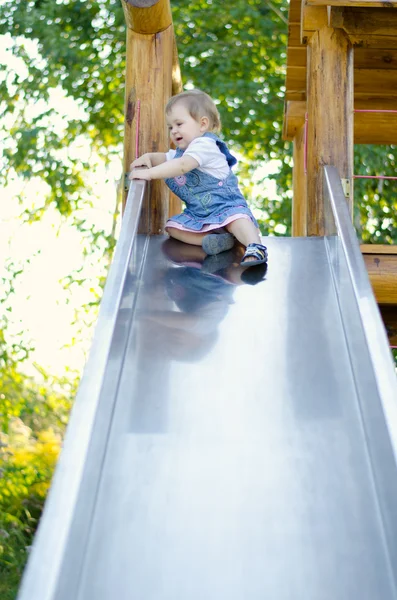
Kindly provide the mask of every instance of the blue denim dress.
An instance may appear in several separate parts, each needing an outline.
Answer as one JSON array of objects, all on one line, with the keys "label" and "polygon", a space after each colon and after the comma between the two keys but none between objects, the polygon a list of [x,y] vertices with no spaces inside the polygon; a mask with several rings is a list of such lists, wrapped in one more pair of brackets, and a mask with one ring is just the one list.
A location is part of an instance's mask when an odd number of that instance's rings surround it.
[{"label": "blue denim dress", "polygon": [[[196,168],[184,175],[165,179],[167,186],[186,204],[186,208],[180,215],[174,216],[167,222],[167,226],[172,226],[172,222],[180,224],[184,228],[198,232],[206,225],[221,225],[227,220],[234,215],[243,214],[248,216],[258,228],[257,222],[249,209],[245,199],[239,189],[237,177],[233,173],[230,167],[236,164],[237,160],[230,153],[225,143],[218,138],[215,134],[207,132],[203,137],[210,137],[215,140],[218,147],[225,156],[229,166],[229,175],[224,179],[219,179],[203,172]],[[180,158],[185,151],[177,148],[175,158]]]}]

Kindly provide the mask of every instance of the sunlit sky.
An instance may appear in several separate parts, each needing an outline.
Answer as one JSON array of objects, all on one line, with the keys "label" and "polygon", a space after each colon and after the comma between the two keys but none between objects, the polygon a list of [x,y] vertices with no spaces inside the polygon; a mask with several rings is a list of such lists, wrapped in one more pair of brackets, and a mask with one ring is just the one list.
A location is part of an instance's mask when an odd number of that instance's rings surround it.
[{"label": "sunlit sky", "polygon": [[[14,335],[22,332],[23,340],[35,347],[25,371],[35,362],[53,374],[63,374],[65,367],[81,370],[89,343],[89,335],[79,343],[69,346],[79,326],[72,326],[75,310],[93,297],[90,291],[91,281],[98,277],[98,257],[92,256],[85,261],[84,274],[88,279],[87,284],[81,288],[74,286],[73,293],[64,289],[61,281],[84,264],[82,235],[64,219],[60,217],[55,208],[48,209],[41,220],[32,224],[24,224],[20,217],[23,208],[41,206],[46,192],[46,185],[37,179],[27,182],[16,178],[1,192],[0,217],[0,275],[5,276],[4,262],[11,259],[14,264],[25,266],[24,273],[18,277],[12,302],[12,311],[9,332]],[[106,170],[98,157],[92,156],[88,141],[84,139],[74,140],[72,152],[85,160],[90,159],[93,163],[93,172],[87,176],[87,189],[92,187],[93,208],[88,208],[78,217],[87,219],[87,223],[95,223],[96,227],[109,230],[112,213],[115,207],[116,187],[121,168],[121,156]],[[51,93],[48,106],[40,101],[28,109],[32,117],[38,114],[46,107],[55,107],[59,114],[55,126],[62,130],[68,118],[84,118],[84,113],[74,100],[66,97],[62,90],[58,89]],[[22,60],[15,58],[8,50],[11,40],[10,35],[0,36],[0,62],[15,70],[23,79],[28,73]],[[268,164],[255,175],[258,180],[265,174],[277,170],[277,164]],[[267,193],[276,197],[275,183],[270,181]],[[34,42],[28,42],[28,49],[32,56],[37,55]],[[22,208],[16,198],[23,192],[26,199]],[[12,125],[12,119],[5,123],[9,129]],[[260,193],[259,188],[253,191]]]}]

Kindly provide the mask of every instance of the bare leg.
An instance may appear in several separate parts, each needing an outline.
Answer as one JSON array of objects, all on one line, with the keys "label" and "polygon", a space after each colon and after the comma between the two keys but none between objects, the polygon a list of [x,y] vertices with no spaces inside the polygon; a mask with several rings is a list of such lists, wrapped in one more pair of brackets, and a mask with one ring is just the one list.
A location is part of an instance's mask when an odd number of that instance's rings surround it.
[{"label": "bare leg", "polygon": [[201,246],[203,238],[210,234],[216,234],[225,232],[224,228],[220,228],[212,230],[205,232],[194,232],[182,230],[174,227],[166,227],[166,232],[173,238],[188,244]]},{"label": "bare leg", "polygon": [[173,238],[181,241],[188,244],[199,246],[201,246],[203,238],[209,233],[192,232],[181,230],[174,227],[167,227],[166,230],[169,235]]},{"label": "bare leg", "polygon": [[238,241],[246,247],[251,243],[255,243],[262,244],[261,240],[259,230],[250,219],[240,218],[226,225],[226,229],[236,237]]}]

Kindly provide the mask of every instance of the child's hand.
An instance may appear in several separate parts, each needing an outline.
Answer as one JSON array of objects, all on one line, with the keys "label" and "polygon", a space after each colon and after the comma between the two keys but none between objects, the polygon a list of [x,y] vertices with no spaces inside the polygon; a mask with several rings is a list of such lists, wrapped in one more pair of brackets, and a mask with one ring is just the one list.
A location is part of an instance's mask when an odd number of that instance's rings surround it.
[{"label": "child's hand", "polygon": [[137,179],[150,181],[151,180],[150,169],[138,168],[137,169],[133,169],[129,176],[129,179],[132,180]]},{"label": "child's hand", "polygon": [[132,170],[138,167],[143,167],[152,168],[152,163],[150,158],[150,154],[146,153],[141,156],[133,161],[130,166],[130,170]]}]

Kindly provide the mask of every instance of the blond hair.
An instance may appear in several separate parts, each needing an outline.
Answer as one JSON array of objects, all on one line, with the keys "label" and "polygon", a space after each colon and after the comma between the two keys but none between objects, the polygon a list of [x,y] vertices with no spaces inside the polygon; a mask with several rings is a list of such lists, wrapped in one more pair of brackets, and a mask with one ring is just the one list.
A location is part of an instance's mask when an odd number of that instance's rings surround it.
[{"label": "blond hair", "polygon": [[190,116],[198,122],[200,118],[206,116],[209,120],[209,131],[220,131],[221,127],[221,121],[219,113],[215,104],[209,95],[202,91],[197,89],[187,91],[183,92],[172,97],[168,102],[165,108],[166,116],[170,113],[172,109],[177,103],[182,102],[189,112]]}]

